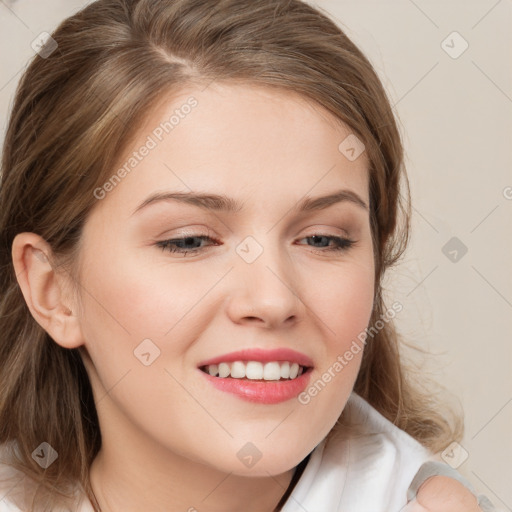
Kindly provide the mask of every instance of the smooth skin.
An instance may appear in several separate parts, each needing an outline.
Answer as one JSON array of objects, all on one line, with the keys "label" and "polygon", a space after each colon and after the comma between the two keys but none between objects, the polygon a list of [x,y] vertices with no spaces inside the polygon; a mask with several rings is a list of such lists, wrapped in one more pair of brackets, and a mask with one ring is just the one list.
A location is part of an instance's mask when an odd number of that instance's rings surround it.
[{"label": "smooth skin", "polygon": [[[369,217],[368,164],[365,153],[350,162],[337,147],[352,132],[321,108],[289,92],[214,82],[206,90],[191,89],[161,102],[138,129],[131,145],[118,163],[120,169],[147,141],[149,136],[193,95],[198,103],[95,207],[85,223],[79,262],[78,300],[68,276],[53,270],[51,247],[37,233],[18,233],[11,250],[18,282],[32,315],[59,346],[80,349],[93,388],[102,436],[102,447],[90,470],[92,485],[103,512],[131,511],[272,512],[290,482],[295,467],[330,432],[347,402],[359,371],[362,351],[306,406],[294,399],[274,405],[255,404],[213,388],[198,368],[200,361],[245,348],[291,348],[307,355],[315,362],[310,382],[317,380],[367,327],[374,304],[374,263]],[[134,212],[152,193],[166,191],[220,193],[244,203],[239,212],[207,211],[191,204],[161,201]],[[469,500],[473,498],[454,481],[439,488],[437,476],[421,489],[417,511],[443,512],[436,492]],[[341,189],[351,190],[366,206],[345,200],[318,211],[295,212],[294,207],[305,197],[320,197]],[[169,252],[156,244],[170,239],[211,236],[187,254]],[[142,341],[148,339],[159,349],[159,356],[147,367],[134,354]],[[236,249],[250,235],[263,252],[249,265]],[[244,465],[236,453],[250,441],[263,456],[253,467]],[[332,251],[333,236],[355,241],[348,250]]]}]

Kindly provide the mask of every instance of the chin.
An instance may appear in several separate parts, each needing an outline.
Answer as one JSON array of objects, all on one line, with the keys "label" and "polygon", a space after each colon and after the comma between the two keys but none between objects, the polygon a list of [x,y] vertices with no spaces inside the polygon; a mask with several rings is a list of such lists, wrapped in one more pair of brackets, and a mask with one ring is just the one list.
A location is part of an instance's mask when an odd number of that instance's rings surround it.
[{"label": "chin", "polygon": [[233,452],[226,453],[219,455],[220,459],[226,463],[220,464],[216,463],[216,468],[226,473],[230,473],[238,476],[259,477],[266,477],[279,475],[287,472],[295,468],[315,447],[317,443],[313,443],[310,447],[304,445],[304,439],[292,439],[288,438],[284,443],[280,438],[274,442],[267,441],[264,445],[260,443],[243,443],[235,448],[235,458],[232,457]]},{"label": "chin", "polygon": [[262,478],[281,475],[293,469],[301,462],[302,458],[298,459],[281,460],[268,460],[264,462],[262,457],[252,468],[244,468],[239,465],[231,468],[230,473],[237,476],[258,478]]}]

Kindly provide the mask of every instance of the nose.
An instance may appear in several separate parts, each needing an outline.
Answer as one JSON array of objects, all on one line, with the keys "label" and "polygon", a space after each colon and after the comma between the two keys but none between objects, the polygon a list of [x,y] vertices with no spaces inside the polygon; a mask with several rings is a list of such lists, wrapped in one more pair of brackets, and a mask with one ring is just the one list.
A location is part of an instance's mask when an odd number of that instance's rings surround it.
[{"label": "nose", "polygon": [[295,288],[299,284],[289,260],[283,250],[275,245],[271,248],[263,247],[261,254],[253,261],[242,256],[236,256],[235,265],[230,277],[229,297],[227,311],[229,317],[235,324],[252,324],[267,328],[275,328],[286,325],[290,326],[299,321],[303,314],[304,306]]}]

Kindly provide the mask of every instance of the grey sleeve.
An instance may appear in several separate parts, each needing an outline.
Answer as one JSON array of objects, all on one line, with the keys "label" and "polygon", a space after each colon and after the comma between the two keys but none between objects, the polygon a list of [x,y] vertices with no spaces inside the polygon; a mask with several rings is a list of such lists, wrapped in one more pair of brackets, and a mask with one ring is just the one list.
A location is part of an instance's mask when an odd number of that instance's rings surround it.
[{"label": "grey sleeve", "polygon": [[477,493],[470,482],[457,471],[447,464],[439,461],[427,461],[420,466],[407,491],[407,500],[410,501],[414,499],[420,486],[430,477],[438,475],[441,476],[446,476],[457,480],[465,486],[477,497],[479,505],[483,512],[498,512],[497,510],[490,500],[485,495],[477,495]]}]

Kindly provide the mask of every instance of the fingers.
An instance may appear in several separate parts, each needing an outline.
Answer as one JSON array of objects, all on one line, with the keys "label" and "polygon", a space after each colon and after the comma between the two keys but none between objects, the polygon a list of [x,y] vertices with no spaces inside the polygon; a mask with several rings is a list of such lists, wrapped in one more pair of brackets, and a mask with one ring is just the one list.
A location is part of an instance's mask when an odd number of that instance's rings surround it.
[{"label": "fingers", "polygon": [[462,484],[456,480],[445,476],[434,476],[426,480],[419,489],[415,500],[409,503],[403,512],[482,512],[478,505],[477,497]]},{"label": "fingers", "polygon": [[430,512],[424,507],[415,499],[407,504],[405,508],[401,509],[400,512]]}]

